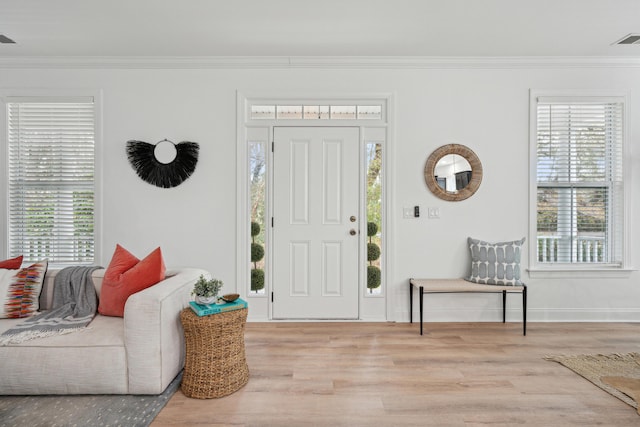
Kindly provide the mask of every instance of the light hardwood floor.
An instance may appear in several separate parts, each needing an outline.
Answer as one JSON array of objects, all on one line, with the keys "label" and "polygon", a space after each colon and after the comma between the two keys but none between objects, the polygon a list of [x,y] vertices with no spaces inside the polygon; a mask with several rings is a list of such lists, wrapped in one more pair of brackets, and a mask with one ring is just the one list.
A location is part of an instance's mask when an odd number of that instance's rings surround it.
[{"label": "light hardwood floor", "polygon": [[247,323],[245,339],[250,378],[246,386],[232,395],[218,399],[204,400],[187,398],[179,390],[153,422],[152,427],[193,425],[208,426],[496,426],[640,426],[640,417],[634,409],[557,363],[543,360],[543,356],[552,354],[623,353],[640,351],[640,324],[620,323],[531,323],[524,338],[520,323],[425,323],[425,335],[419,336],[418,324],[398,323]]}]

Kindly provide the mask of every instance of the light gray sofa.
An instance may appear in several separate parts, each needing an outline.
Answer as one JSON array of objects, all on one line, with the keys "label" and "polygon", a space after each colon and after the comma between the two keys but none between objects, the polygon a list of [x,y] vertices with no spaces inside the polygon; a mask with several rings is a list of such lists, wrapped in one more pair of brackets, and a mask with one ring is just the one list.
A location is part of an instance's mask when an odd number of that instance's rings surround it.
[{"label": "light gray sofa", "polygon": [[[184,336],[178,313],[188,304],[194,284],[201,274],[210,279],[210,274],[205,270],[193,268],[167,269],[167,278],[155,285],[131,296],[126,302],[124,318],[102,316],[98,313],[87,329],[63,335],[35,339],[18,344],[0,346],[0,394],[7,395],[65,394],[160,394],[183,368],[185,355]],[[51,306],[53,286],[56,270],[47,272],[40,300],[41,311]],[[94,284],[99,295],[105,270],[101,268],[93,273]],[[0,333],[19,323],[23,319],[0,319]]]}]

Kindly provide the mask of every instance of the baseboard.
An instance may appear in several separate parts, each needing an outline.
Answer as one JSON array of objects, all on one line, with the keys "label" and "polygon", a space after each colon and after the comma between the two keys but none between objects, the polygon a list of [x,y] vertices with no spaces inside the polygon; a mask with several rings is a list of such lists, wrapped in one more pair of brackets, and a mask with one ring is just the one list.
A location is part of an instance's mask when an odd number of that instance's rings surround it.
[{"label": "baseboard", "polygon": [[[630,308],[560,308],[548,309],[528,308],[527,313],[527,322],[640,322],[640,309]],[[502,310],[494,308],[474,309],[448,309],[430,308],[424,312],[424,322],[489,322],[502,321]],[[506,309],[506,322],[522,322],[522,309]],[[395,312],[395,318],[388,321],[409,322],[409,315],[408,310],[400,310]],[[259,315],[249,315],[247,322],[269,322],[268,316]],[[353,321],[368,322],[387,322],[385,318],[370,316]],[[419,311],[414,309],[413,322],[419,321]]]},{"label": "baseboard", "polygon": [[[632,308],[560,308],[548,309],[528,308],[527,313],[527,322],[640,322],[640,309]],[[424,322],[479,322],[502,321],[502,309],[436,309],[430,308],[424,312]],[[506,309],[506,322],[522,322],[522,309]],[[409,322],[409,310],[400,310],[395,313],[395,321],[402,322]],[[419,321],[419,311],[414,309],[413,322]]]},{"label": "baseboard", "polygon": [[528,321],[536,322],[640,322],[640,309],[630,308],[581,308],[577,309],[569,308],[559,309],[528,309],[527,312]]},{"label": "baseboard", "polygon": [[265,316],[255,315],[253,316],[248,316],[247,322],[271,322],[269,321],[278,322],[311,322],[315,321],[322,322],[333,322],[331,321],[340,322],[373,322],[371,323],[380,322],[384,322],[388,321],[383,317],[369,316],[362,317],[359,319],[354,319],[350,320],[340,319],[333,320],[321,319],[317,320],[311,319],[297,319],[289,320],[283,319],[271,320]]},{"label": "baseboard", "polygon": [[247,318],[247,322],[268,322],[269,320],[267,316],[257,315],[249,315]]}]

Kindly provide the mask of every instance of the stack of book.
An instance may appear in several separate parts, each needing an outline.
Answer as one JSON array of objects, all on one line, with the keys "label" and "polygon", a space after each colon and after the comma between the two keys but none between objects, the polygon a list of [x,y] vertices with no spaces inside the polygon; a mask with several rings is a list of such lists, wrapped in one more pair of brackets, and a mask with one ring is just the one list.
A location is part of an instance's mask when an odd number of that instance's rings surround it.
[{"label": "stack of book", "polygon": [[232,302],[227,302],[223,304],[199,304],[193,301],[189,303],[192,310],[199,316],[205,316],[215,314],[246,308],[247,306],[247,302],[239,298]]}]

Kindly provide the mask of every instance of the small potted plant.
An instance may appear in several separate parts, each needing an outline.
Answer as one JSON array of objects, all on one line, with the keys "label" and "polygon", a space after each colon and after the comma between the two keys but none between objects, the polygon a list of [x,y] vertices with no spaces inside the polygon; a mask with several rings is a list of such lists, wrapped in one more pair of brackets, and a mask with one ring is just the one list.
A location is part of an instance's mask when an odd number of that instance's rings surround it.
[{"label": "small potted plant", "polygon": [[196,303],[201,304],[207,304],[216,303],[218,299],[218,294],[223,285],[222,281],[217,279],[213,279],[207,280],[204,275],[200,275],[199,279],[197,280],[191,293],[193,295],[195,295],[195,299]]}]

